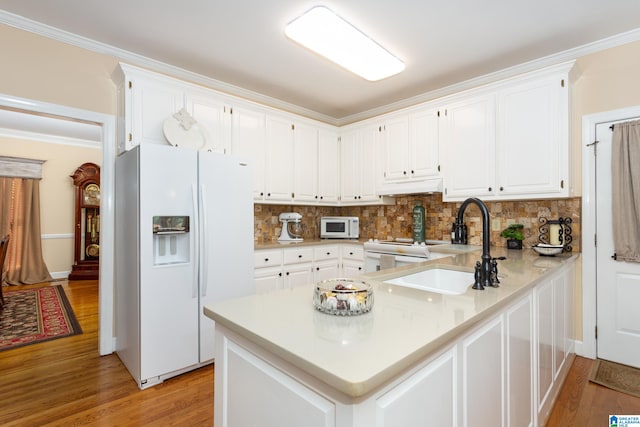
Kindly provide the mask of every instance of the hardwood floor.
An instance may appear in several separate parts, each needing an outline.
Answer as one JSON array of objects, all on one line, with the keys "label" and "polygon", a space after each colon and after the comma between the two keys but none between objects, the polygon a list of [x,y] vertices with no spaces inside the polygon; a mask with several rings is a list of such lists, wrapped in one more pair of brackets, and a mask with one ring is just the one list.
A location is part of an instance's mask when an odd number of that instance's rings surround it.
[{"label": "hardwood floor", "polygon": [[98,356],[98,287],[96,281],[54,282],[62,284],[83,330],[83,334],[0,352],[0,426],[77,426],[82,425],[105,426],[168,426],[172,425],[189,426],[213,426],[213,388],[214,374],[212,365],[168,380],[161,384],[141,391],[115,354],[104,356]]},{"label": "hardwood floor", "polygon": [[548,427],[564,426],[587,427],[600,427],[609,425],[608,415],[640,415],[640,398],[621,393],[593,383],[589,382],[588,377],[594,364],[593,360],[577,356],[570,370],[549,418],[547,423]]},{"label": "hardwood floor", "polygon": [[[62,284],[83,329],[84,334],[0,352],[0,426],[174,426],[213,426],[213,392],[214,370],[212,365],[168,380],[161,384],[141,391],[137,386],[115,354],[102,357],[98,355],[97,315],[98,309],[98,287],[96,281],[54,282],[53,284]],[[589,382],[588,376],[594,361],[577,356],[547,423],[549,427],[562,426],[599,427],[608,425],[608,414],[624,415],[640,414],[640,398],[629,396]]]}]

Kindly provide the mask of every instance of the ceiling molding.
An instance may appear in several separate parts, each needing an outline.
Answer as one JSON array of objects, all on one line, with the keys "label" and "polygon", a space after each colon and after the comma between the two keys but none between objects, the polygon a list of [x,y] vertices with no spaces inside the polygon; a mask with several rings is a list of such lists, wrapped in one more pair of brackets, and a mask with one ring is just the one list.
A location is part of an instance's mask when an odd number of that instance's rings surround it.
[{"label": "ceiling molding", "polygon": [[585,55],[640,40],[640,28],[551,55],[431,91],[393,103],[352,115],[339,118],[333,117],[240,87],[174,66],[96,41],[0,10],[0,23],[98,53],[108,55],[132,64],[211,88],[231,95],[337,126],[345,125],[450,95],[499,80],[578,58]]},{"label": "ceiling molding", "polygon": [[420,94],[410,98],[342,118],[336,120],[336,125],[341,126],[395,111],[471,89],[487,84],[550,66],[577,59],[580,57],[633,42],[640,41],[640,28],[629,31],[571,49],[514,66],[438,89]]}]

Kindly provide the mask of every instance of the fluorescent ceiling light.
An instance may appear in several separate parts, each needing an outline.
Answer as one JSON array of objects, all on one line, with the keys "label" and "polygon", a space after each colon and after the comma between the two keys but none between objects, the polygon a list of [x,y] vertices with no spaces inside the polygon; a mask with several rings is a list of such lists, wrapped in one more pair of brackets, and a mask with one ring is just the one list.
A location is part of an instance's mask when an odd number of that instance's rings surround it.
[{"label": "fluorescent ceiling light", "polygon": [[370,81],[377,81],[396,74],[404,70],[405,64],[359,30],[324,6],[316,6],[287,25],[285,33],[288,37],[354,73]]}]

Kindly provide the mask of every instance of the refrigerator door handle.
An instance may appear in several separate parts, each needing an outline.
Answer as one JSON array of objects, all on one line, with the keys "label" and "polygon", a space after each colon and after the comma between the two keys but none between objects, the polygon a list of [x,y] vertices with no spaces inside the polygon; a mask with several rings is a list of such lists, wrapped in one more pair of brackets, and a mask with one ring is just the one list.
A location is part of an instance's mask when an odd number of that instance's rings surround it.
[{"label": "refrigerator door handle", "polygon": [[200,185],[200,206],[201,218],[200,216],[202,230],[201,235],[202,241],[200,249],[201,251],[201,256],[200,258],[202,267],[200,271],[202,276],[200,281],[201,291],[201,296],[205,297],[207,293],[208,281],[208,252],[207,248],[209,243],[207,239],[208,238],[207,231],[208,233],[207,214],[206,188],[204,185]]},{"label": "refrigerator door handle", "polygon": [[198,298],[199,268],[199,244],[199,225],[198,198],[197,190],[195,184],[192,184],[192,206],[193,210],[194,224],[192,234],[194,241],[193,248],[194,246],[193,262],[194,270],[192,288],[192,298]]}]

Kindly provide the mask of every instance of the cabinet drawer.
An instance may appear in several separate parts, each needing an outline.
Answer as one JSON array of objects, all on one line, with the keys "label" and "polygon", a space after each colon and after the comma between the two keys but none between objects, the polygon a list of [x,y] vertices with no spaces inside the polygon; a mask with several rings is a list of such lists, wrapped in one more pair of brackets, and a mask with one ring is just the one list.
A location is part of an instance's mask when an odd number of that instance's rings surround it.
[{"label": "cabinet drawer", "polygon": [[262,250],[254,252],[254,268],[273,267],[282,265],[283,255],[281,249],[276,249],[272,250]]},{"label": "cabinet drawer", "polygon": [[311,262],[313,259],[313,247],[302,247],[300,248],[283,249],[283,256],[284,264],[290,264],[306,262]]},{"label": "cabinet drawer", "polygon": [[314,247],[313,253],[314,261],[319,261],[326,260],[335,259],[339,258],[339,249],[338,245],[323,245]]},{"label": "cabinet drawer", "polygon": [[341,250],[342,258],[345,259],[350,259],[362,261],[364,260],[364,250],[362,245],[345,245],[347,246],[342,246]]}]

